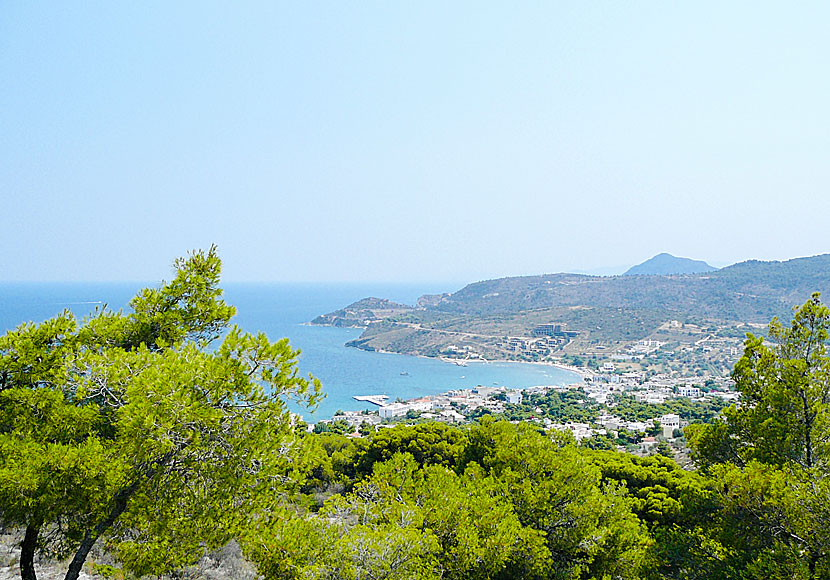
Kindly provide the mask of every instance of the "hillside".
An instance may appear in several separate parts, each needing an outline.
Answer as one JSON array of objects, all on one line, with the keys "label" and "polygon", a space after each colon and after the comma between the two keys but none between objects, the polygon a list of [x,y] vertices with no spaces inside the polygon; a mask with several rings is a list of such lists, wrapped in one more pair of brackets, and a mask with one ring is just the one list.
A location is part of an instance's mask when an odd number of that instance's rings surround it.
[{"label": "hillside", "polygon": [[[648,338],[664,341],[668,339],[663,326],[671,320],[714,329],[737,340],[746,332],[745,324],[765,325],[774,316],[789,320],[793,306],[804,303],[813,292],[830,293],[830,254],[778,262],[748,261],[707,273],[654,276],[625,275],[609,277],[563,274],[503,278],[473,283],[452,294],[424,299],[414,308],[376,299],[356,303],[342,310],[319,317],[312,323],[365,327],[363,335],[349,344],[360,348],[432,356],[458,356],[491,359],[513,357],[517,344],[511,337],[539,340],[544,325],[560,325],[560,334],[546,337],[544,347],[538,349],[540,360],[550,360],[561,354],[584,354],[604,347],[620,353],[626,346]],[[688,340],[702,338],[689,335]]]},{"label": "hillside", "polygon": [[653,257],[638,265],[634,266],[625,272],[624,275],[658,275],[691,274],[710,272],[717,269],[703,261],[680,257],[676,257],[667,253],[662,253]]},{"label": "hillside", "polygon": [[793,306],[803,302],[815,291],[830,292],[830,254],[779,262],[747,261],[709,273],[662,276],[623,276],[603,277],[566,274],[506,278],[474,283],[463,288],[433,308],[438,311],[481,316],[565,306],[582,306],[614,308],[656,309],[675,317],[682,316],[718,320],[766,323],[773,316],[789,317]]},{"label": "hillside", "polygon": [[390,317],[405,313],[414,310],[411,306],[396,303],[386,299],[370,297],[358,301],[342,309],[327,314],[321,315],[311,321],[311,324],[341,327],[365,327]]}]

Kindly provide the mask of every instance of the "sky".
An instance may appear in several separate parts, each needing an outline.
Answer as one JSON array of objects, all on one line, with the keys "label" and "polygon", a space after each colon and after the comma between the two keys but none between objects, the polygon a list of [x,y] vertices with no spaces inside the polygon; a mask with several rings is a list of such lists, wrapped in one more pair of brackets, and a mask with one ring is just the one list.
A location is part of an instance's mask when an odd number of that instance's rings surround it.
[{"label": "sky", "polygon": [[156,280],[170,276],[173,259],[195,249],[218,245],[226,281],[387,282],[466,282],[503,276],[571,271],[620,271],[663,251],[721,266],[748,259],[781,260],[830,252],[830,77],[828,73],[830,4],[823,2],[574,2],[85,2],[79,3],[10,1],[0,4],[0,281],[85,281]]}]

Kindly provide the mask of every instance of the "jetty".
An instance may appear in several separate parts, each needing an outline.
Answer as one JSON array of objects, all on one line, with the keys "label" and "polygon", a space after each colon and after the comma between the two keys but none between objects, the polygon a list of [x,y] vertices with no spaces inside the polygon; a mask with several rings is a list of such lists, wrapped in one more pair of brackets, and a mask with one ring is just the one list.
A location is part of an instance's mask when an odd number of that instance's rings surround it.
[{"label": "jetty", "polygon": [[386,406],[386,401],[390,398],[386,395],[360,395],[358,396],[353,396],[354,399],[358,401],[367,402],[374,404],[380,407]]}]

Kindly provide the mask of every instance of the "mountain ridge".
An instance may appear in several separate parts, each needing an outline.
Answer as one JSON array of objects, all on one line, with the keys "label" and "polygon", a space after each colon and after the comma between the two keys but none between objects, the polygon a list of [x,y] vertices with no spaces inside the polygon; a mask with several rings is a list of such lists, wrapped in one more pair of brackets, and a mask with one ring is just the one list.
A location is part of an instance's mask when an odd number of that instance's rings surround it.
[{"label": "mountain ridge", "polygon": [[691,274],[710,272],[718,269],[703,261],[688,258],[675,256],[665,252],[656,255],[645,261],[628,269],[623,275],[656,275]]},{"label": "mountain ridge", "polygon": [[740,328],[744,325],[765,325],[774,317],[789,319],[794,306],[802,304],[815,292],[830,294],[830,253],[781,262],[750,260],[708,272],[670,275],[620,275],[607,277],[565,273],[502,278],[471,283],[454,293],[428,297],[416,307],[377,302],[367,309],[358,303],[314,320],[314,324],[345,325],[365,328],[363,335],[349,344],[361,348],[440,357],[461,344],[473,345],[483,356],[497,358],[506,352],[505,340],[517,336],[532,337],[540,325],[560,325],[586,343],[621,344],[647,339],[660,327],[671,321],[689,322],[704,326]]}]

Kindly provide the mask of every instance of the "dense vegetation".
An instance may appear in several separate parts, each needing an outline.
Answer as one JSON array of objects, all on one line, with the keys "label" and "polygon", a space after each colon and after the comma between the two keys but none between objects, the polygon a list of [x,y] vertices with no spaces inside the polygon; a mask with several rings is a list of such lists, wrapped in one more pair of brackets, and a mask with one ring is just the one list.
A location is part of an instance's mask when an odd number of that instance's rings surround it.
[{"label": "dense vegetation", "polygon": [[604,407],[589,397],[581,390],[572,390],[564,392],[559,392],[551,390],[544,393],[527,395],[520,404],[506,404],[505,418],[513,421],[534,418],[546,418],[558,423],[574,422],[585,423],[593,423],[597,419]]},{"label": "dense vegetation", "polygon": [[693,400],[686,398],[677,398],[668,400],[662,403],[644,403],[630,396],[619,394],[614,396],[612,412],[624,420],[633,421],[645,421],[660,415],[669,414],[677,414],[683,419],[691,423],[708,422],[715,418],[727,404],[724,400],[718,399]]},{"label": "dense vegetation", "polygon": [[290,395],[313,404],[319,395],[320,382],[296,376],[296,354],[284,340],[271,344],[263,334],[252,336],[228,324],[235,311],[223,301],[218,287],[220,264],[214,248],[178,261],[176,279],[157,289],[144,289],[131,301],[131,314],[100,310],[79,323],[69,311],[39,325],[25,324],[0,338],[0,524],[19,526],[23,534],[20,567],[23,580],[35,579],[34,558],[37,552],[72,557],[65,578],[77,578],[91,549],[104,537],[126,569],[136,574],[155,573],[183,565],[202,547],[221,546],[247,525],[246,513],[265,498],[281,493],[297,464],[296,441],[282,397]]},{"label": "dense vegetation", "polygon": [[[564,433],[486,417],[466,428],[430,423],[384,429],[358,440],[332,432],[313,434],[291,421],[280,399],[291,394],[313,404],[318,384],[295,375],[295,353],[285,344],[243,334],[227,325],[234,310],[223,303],[217,286],[219,263],[213,251],[180,261],[174,282],[139,294],[129,314],[101,311],[79,324],[67,313],[40,325],[23,325],[0,340],[0,523],[18,528],[24,551],[20,571],[27,580],[35,577],[33,554],[51,549],[74,555],[66,578],[76,577],[91,545],[103,539],[127,576],[175,571],[207,550],[235,538],[265,578],[320,579],[613,579],[814,579],[830,577],[830,367],[826,350],[830,313],[815,295],[797,312],[790,326],[773,320],[766,340],[750,336],[733,376],[744,400],[708,422],[686,430],[699,471],[686,471],[666,456],[638,457],[610,449],[579,447]],[[594,412],[574,393],[533,402],[563,416]],[[636,404],[624,400],[619,403],[636,417]]]}]

